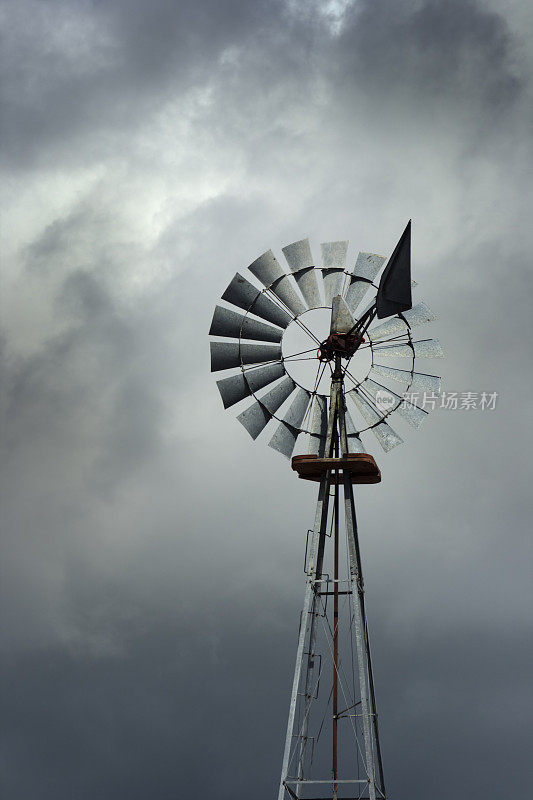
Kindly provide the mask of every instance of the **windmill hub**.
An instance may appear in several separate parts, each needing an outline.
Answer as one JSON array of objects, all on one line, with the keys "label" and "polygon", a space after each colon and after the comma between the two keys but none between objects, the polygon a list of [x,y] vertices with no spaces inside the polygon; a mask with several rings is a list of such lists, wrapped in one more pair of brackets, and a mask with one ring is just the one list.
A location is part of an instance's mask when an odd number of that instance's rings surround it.
[{"label": "windmill hub", "polygon": [[364,336],[357,333],[339,334],[341,333],[332,333],[321,345],[317,355],[320,361],[333,361],[336,355],[340,355],[342,358],[349,359],[353,356],[359,347],[364,341]]}]

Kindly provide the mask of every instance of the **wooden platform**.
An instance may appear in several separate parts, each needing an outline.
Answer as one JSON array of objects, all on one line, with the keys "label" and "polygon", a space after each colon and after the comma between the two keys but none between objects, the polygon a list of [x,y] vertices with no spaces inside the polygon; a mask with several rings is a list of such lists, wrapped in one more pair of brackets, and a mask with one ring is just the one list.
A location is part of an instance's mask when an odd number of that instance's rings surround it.
[{"label": "wooden platform", "polygon": [[[351,474],[351,483],[356,484],[373,484],[381,482],[381,473],[373,457],[365,453],[357,453],[355,454],[345,454],[340,458],[320,458],[315,455],[301,455],[292,457],[292,469],[298,473],[299,478],[307,480],[319,481],[325,472],[329,470],[348,470]],[[341,471],[339,474],[332,473],[332,483],[343,483],[343,475]]]}]

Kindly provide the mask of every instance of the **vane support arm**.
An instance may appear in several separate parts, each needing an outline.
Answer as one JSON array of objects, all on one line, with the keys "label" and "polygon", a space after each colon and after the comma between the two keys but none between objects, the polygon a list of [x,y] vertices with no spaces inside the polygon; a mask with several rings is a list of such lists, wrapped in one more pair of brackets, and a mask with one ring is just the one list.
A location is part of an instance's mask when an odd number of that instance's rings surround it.
[{"label": "vane support arm", "polygon": [[361,341],[369,326],[375,317],[377,312],[377,306],[374,302],[365,312],[362,317],[358,320],[349,332],[349,334],[356,333],[361,336]]}]

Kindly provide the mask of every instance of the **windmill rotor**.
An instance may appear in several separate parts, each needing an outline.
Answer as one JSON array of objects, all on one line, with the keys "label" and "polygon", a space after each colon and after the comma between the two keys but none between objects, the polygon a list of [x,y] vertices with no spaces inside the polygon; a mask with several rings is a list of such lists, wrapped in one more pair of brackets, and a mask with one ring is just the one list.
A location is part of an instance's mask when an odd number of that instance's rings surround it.
[{"label": "windmill rotor", "polygon": [[[225,409],[249,398],[253,401],[236,416],[254,440],[267,428],[274,428],[268,444],[288,458],[293,455],[299,436],[306,436],[308,453],[323,451],[329,392],[321,387],[331,376],[335,354],[341,353],[350,428],[349,442],[350,452],[364,452],[361,434],[371,433],[386,453],[404,441],[392,426],[398,417],[417,429],[427,417],[427,410],[405,400],[405,393],[437,393],[440,389],[440,377],[415,368],[415,359],[442,358],[443,352],[437,339],[416,338],[416,329],[435,320],[435,315],[422,300],[410,308],[376,323],[373,315],[378,289],[377,278],[384,265],[390,264],[384,256],[363,252],[358,254],[352,269],[347,268],[348,240],[320,244],[321,266],[316,266],[308,239],[303,239],[281,248],[288,271],[269,249],[248,266],[249,278],[237,272],[222,295],[225,305],[216,305],[209,334],[217,339],[211,341],[211,372],[231,372],[216,383]],[[324,311],[336,308],[342,319],[341,329],[325,334],[312,328],[309,312]],[[295,327],[307,338],[308,347],[293,353],[284,351],[287,334]],[[363,375],[354,375],[351,367],[355,353],[367,350],[369,364]],[[306,361],[306,367],[314,364],[311,379],[304,383],[295,373],[295,364]],[[373,318],[363,331],[365,315]],[[353,320],[352,331],[347,326],[347,320]]]}]

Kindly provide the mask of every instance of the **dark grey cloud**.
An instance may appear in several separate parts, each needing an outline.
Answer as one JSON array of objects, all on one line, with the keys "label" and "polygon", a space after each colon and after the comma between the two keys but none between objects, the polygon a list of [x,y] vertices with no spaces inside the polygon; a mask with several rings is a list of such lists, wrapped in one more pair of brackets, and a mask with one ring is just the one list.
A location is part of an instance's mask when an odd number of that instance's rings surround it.
[{"label": "dark grey cloud", "polygon": [[[148,7],[143,2],[106,4],[96,3],[80,8],[61,1],[46,5],[30,0],[10,7],[6,27],[4,101],[6,110],[4,135],[5,151],[10,157],[10,163],[21,167],[31,159],[80,158],[80,145],[86,159],[112,157],[114,152],[105,137],[128,136],[167,102],[176,102],[179,93],[206,81],[216,68],[223,52],[256,36],[270,38],[278,16],[282,16],[282,4],[276,2],[268,5],[231,0],[223,2],[179,3],[161,0]],[[83,144],[89,130],[96,153],[86,151]],[[64,145],[60,155],[56,151],[58,141]]]},{"label": "dark grey cloud", "polygon": [[[491,118],[483,121],[497,122],[497,115],[503,113],[516,100],[521,84],[516,48],[504,18],[475,0],[442,4],[435,0],[392,5],[385,0],[373,3],[367,2],[353,5],[350,19],[341,36],[341,43],[354,74],[360,78],[368,93],[378,92],[381,97],[395,95],[398,107],[410,101],[410,107],[428,105],[428,110],[439,121],[439,106],[444,105],[447,112],[452,101],[456,107],[467,105],[473,115],[482,107],[492,112]],[[341,62],[341,68],[346,69],[346,62]]]},{"label": "dark grey cloud", "polygon": [[420,294],[440,315],[435,328],[448,353],[443,367],[447,389],[500,392],[495,412],[437,412],[396,451],[379,459],[384,484],[360,490],[358,502],[386,768],[391,796],[512,795],[526,786],[531,742],[531,564],[528,432],[531,271],[531,80],[525,7],[517,2],[502,10],[484,3],[378,2],[336,6],[294,3],[6,3],[5,153],[7,184],[3,295],[3,527],[5,792],[10,798],[173,797],[183,794],[245,795],[251,783],[259,797],[273,796],[278,777],[300,602],[304,538],[313,516],[314,490],[291,478],[287,465],[261,441],[252,444],[231,413],[223,412],[209,369],[207,337],[211,311],[231,277],[265,250],[310,235],[313,242],[350,237],[351,248],[390,252],[407,217],[414,219],[414,267]]}]

